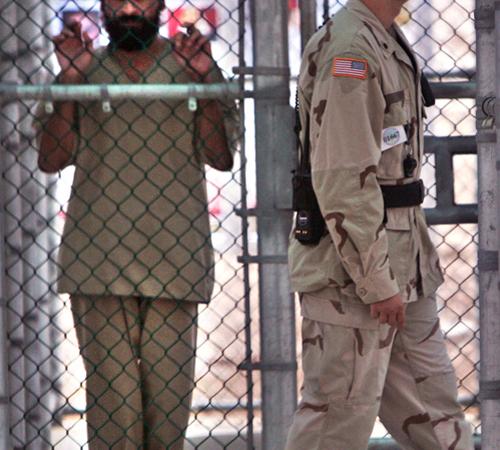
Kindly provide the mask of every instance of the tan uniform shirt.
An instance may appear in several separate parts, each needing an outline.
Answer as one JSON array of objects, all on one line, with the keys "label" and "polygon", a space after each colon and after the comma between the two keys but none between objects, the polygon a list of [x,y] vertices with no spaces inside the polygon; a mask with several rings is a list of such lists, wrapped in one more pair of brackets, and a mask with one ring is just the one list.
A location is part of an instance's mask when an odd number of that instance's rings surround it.
[{"label": "tan uniform shirt", "polygon": [[[213,286],[213,259],[208,216],[202,144],[195,138],[195,113],[189,110],[187,100],[123,100],[112,102],[112,113],[104,112],[100,102],[79,103],[79,146],[74,156],[75,174],[59,256],[60,267],[59,292],[72,294],[159,297],[201,302],[208,302]],[[143,77],[143,83],[187,83],[191,81],[174,59],[170,43],[166,42],[165,49],[158,61]],[[106,49],[100,49],[87,75],[88,83],[131,83],[117,62]],[[226,128],[228,137],[232,131]]]},{"label": "tan uniform shirt", "polygon": [[[313,184],[322,213],[326,220],[328,231],[317,246],[304,246],[292,237],[289,249],[290,276],[293,290],[300,292],[328,291],[327,297],[334,299],[332,311],[337,314],[347,307],[354,308],[386,299],[400,292],[406,302],[417,300],[417,288],[425,295],[431,294],[443,282],[437,255],[428,235],[424,215],[420,207],[393,208],[388,210],[386,224],[380,186],[410,183],[419,179],[423,157],[422,102],[420,84],[420,71],[407,53],[360,0],[350,0],[344,8],[312,37],[305,50],[300,74],[299,91],[301,122],[306,124],[306,116],[310,118],[311,161]],[[409,152],[419,163],[412,177],[404,178],[403,161]],[[394,139],[394,130],[406,125],[407,143]],[[395,30],[403,41],[402,32]]]}]

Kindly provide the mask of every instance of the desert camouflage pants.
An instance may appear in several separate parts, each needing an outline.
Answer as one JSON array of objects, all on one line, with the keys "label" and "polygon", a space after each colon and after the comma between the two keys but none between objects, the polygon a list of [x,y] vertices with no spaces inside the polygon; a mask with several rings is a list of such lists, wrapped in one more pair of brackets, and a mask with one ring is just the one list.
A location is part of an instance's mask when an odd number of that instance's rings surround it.
[{"label": "desert camouflage pants", "polygon": [[[366,450],[377,415],[403,450],[473,450],[471,431],[458,403],[455,374],[445,347],[437,316],[435,301],[431,298],[421,299],[407,306],[406,325],[400,333],[386,325],[357,328],[303,318],[303,359],[304,381],[301,400],[289,433],[286,450]],[[305,294],[303,301],[309,300]]]},{"label": "desert camouflage pants", "polygon": [[194,372],[197,304],[163,299],[153,300],[135,298],[71,296],[71,303],[77,336],[87,375],[86,381],[88,442],[90,450],[155,450],[160,449],[181,450],[183,446],[183,436],[188,423]]}]

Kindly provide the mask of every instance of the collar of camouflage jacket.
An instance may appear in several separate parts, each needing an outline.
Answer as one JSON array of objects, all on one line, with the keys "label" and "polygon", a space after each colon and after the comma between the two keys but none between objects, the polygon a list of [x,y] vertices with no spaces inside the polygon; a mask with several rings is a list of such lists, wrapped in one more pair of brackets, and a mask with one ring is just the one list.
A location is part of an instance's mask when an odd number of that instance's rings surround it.
[{"label": "collar of camouflage jacket", "polygon": [[[366,5],[360,0],[349,0],[345,7],[351,12],[361,19],[369,29],[387,57],[395,53],[397,58],[408,65],[413,68],[413,65],[406,51],[403,50],[396,40],[383,25],[380,21]],[[394,23],[393,27],[403,46],[404,45],[409,49],[411,48],[400,28]]]}]

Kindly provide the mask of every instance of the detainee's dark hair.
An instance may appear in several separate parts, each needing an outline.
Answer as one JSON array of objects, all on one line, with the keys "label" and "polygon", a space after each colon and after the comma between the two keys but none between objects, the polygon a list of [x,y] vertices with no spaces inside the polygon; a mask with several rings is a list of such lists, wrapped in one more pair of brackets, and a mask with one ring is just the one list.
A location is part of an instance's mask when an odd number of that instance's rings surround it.
[{"label": "detainee's dark hair", "polygon": [[[159,9],[164,9],[165,7],[165,0],[158,0],[158,6],[161,8]],[[101,9],[104,5],[106,0],[101,0]]]}]

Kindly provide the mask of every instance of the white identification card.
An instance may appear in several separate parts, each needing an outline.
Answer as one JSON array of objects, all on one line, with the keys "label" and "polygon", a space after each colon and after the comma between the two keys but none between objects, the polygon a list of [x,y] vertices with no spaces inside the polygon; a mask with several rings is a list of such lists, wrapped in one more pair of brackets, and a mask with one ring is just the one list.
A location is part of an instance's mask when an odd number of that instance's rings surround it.
[{"label": "white identification card", "polygon": [[403,143],[407,141],[407,135],[404,126],[400,125],[401,126],[396,126],[383,129],[382,133],[381,150],[384,151],[389,149],[395,146]]}]

